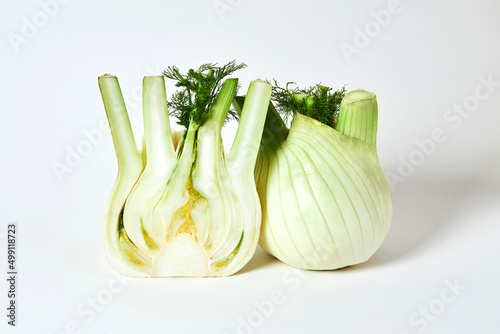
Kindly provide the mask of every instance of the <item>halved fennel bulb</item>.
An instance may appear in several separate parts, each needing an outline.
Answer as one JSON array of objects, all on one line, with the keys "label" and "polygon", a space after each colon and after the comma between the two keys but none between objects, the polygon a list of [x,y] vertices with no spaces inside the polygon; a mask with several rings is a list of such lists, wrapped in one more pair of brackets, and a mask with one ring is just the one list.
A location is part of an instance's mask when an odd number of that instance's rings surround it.
[{"label": "halved fennel bulb", "polygon": [[360,263],[368,260],[381,245],[389,230],[392,218],[392,204],[390,191],[378,160],[376,148],[376,137],[378,114],[376,96],[372,93],[359,90],[348,93],[342,100],[335,129],[296,112],[288,130],[274,107],[270,104],[255,172],[255,176],[263,212],[260,245],[271,254],[286,263],[298,268],[323,270],[340,268]]},{"label": "halved fennel bulb", "polygon": [[261,218],[261,211],[253,175],[254,168],[270,96],[270,85],[260,81],[252,82],[248,90],[248,97],[233,145],[226,158],[220,132],[237,87],[237,79],[226,79],[204,122],[200,124],[191,124],[176,147],[173,142],[169,122],[164,80],[162,76],[145,77],[143,83],[144,140],[145,148],[144,161],[136,147],[117,77],[106,75],[98,78],[118,160],[118,176],[108,202],[105,220],[105,246],[107,256],[113,267],[123,275],[134,277],[193,276],[226,276],[235,273],[249,261],[255,250],[258,240]]}]

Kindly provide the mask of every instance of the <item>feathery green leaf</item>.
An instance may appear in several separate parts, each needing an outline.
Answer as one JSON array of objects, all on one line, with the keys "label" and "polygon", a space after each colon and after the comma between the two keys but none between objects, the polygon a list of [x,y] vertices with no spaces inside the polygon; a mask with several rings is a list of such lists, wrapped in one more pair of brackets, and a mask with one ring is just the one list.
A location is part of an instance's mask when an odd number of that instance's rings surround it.
[{"label": "feathery green leaf", "polygon": [[[170,66],[162,73],[166,77],[176,81],[175,86],[181,88],[172,95],[171,99],[168,103],[171,115],[177,117],[178,121],[177,123],[188,128],[190,124],[194,124],[198,126],[202,125],[208,115],[210,109],[222,86],[224,78],[238,70],[247,67],[244,63],[237,64],[234,60],[222,66],[217,66],[217,63],[209,63],[201,65],[197,70],[191,69],[186,74],[182,74],[177,66]],[[233,110],[229,110],[228,117],[237,119],[237,113]]]},{"label": "feathery green leaf", "polygon": [[276,80],[274,81],[271,98],[276,103],[278,112],[286,119],[292,114],[297,112],[317,120],[322,123],[331,127],[335,127],[340,104],[346,92],[345,86],[336,91],[329,87],[319,84],[303,89],[296,87],[291,89],[290,85],[297,85],[293,82],[288,82],[284,88],[279,86]]}]

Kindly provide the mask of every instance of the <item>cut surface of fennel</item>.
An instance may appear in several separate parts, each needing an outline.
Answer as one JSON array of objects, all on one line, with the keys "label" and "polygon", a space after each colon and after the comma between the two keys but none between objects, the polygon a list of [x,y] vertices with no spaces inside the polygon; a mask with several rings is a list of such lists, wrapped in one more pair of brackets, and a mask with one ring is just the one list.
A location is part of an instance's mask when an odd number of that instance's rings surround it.
[{"label": "cut surface of fennel", "polygon": [[251,258],[256,248],[260,228],[261,212],[253,174],[257,154],[270,95],[270,85],[260,81],[251,82],[247,95],[248,99],[230,152],[226,157],[223,147],[220,132],[237,87],[237,79],[226,79],[203,124],[191,124],[176,147],[172,140],[168,115],[164,81],[163,77],[144,77],[143,87],[145,165],[135,145],[123,100],[116,77],[105,76],[98,78],[111,129],[118,160],[118,175],[108,203],[105,221],[106,255],[115,269],[126,276],[138,277],[193,276],[199,277],[231,275],[243,267]]}]

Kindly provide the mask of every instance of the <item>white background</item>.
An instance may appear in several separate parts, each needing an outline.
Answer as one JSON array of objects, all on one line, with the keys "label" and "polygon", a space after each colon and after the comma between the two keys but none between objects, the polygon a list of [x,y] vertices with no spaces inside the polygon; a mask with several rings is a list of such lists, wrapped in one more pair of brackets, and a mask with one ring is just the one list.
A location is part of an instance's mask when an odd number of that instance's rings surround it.
[{"label": "white background", "polygon": [[[0,256],[0,333],[396,333],[498,333],[500,304],[500,175],[500,80],[499,5],[497,1],[403,0],[381,26],[373,14],[392,9],[390,0],[365,1],[225,0],[215,1],[92,1],[72,0],[57,7],[40,5],[49,0],[1,1],[0,14]],[[116,161],[109,133],[68,172],[58,176],[52,167],[55,162],[65,164],[69,153],[86,140],[85,132],[97,129],[105,117],[96,77],[107,72],[117,75],[129,103],[129,113],[137,140],[142,134],[140,95],[142,76],[159,72],[171,64],[186,69],[207,62],[226,62],[233,59],[246,62],[249,67],[238,74],[244,89],[253,78],[277,78],[280,82],[295,81],[304,86],[318,82],[335,87],[363,88],[377,93],[379,104],[378,156],[392,184],[395,211],[392,228],[382,248],[365,264],[332,272],[296,272],[259,249],[250,263],[238,274],[224,279],[142,279],[118,281],[104,256],[102,234],[104,207],[115,178]],[[8,222],[18,223],[18,327],[7,326],[5,233]],[[441,142],[429,144],[433,131],[442,131]],[[228,142],[237,125],[233,123],[223,130]],[[348,44],[356,53],[343,53]],[[453,111],[454,106],[466,111],[461,115]],[[460,287],[454,292],[448,288],[449,283]],[[269,299],[282,295],[273,305]],[[427,142],[425,153],[418,145]],[[486,87],[481,80],[494,82]]]}]

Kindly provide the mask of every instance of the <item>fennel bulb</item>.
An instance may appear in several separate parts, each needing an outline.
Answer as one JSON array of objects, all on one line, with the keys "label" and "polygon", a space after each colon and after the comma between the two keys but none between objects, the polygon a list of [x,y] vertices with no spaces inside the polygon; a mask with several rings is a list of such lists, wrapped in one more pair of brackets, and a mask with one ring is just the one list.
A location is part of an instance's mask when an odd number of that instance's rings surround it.
[{"label": "fennel bulb", "polygon": [[[344,89],[331,93],[330,88],[318,85],[307,90],[291,90],[274,87],[272,97],[282,112],[294,114],[289,130],[272,104],[270,104],[255,170],[255,176],[263,213],[260,244],[265,250],[282,261],[297,268],[322,270],[335,269],[364,262],[379,248],[389,230],[392,217],[392,203],[389,187],[379,164],[376,148],[376,137],[378,114],[376,96],[372,93],[361,90],[353,91],[344,96]],[[239,109],[244,99],[235,98],[235,108]],[[341,103],[337,118],[335,114]]]},{"label": "fennel bulb", "polygon": [[164,75],[177,81],[176,86],[182,89],[173,95],[168,107],[187,129],[177,146],[172,138],[163,76],[145,77],[143,82],[144,148],[142,154],[137,149],[117,78],[109,75],[99,76],[99,84],[109,122],[118,161],[118,175],[107,205],[104,230],[106,254],[113,267],[123,275],[135,277],[193,276],[227,276],[241,269],[251,258],[257,245],[261,219],[261,210],[254,180],[253,173],[270,97],[271,85],[261,81],[255,81],[250,84],[237,133],[229,155],[225,156],[220,132],[237,88],[238,79],[221,79],[243,66],[232,62],[222,67],[207,64],[182,76],[176,67],[169,68]]}]

